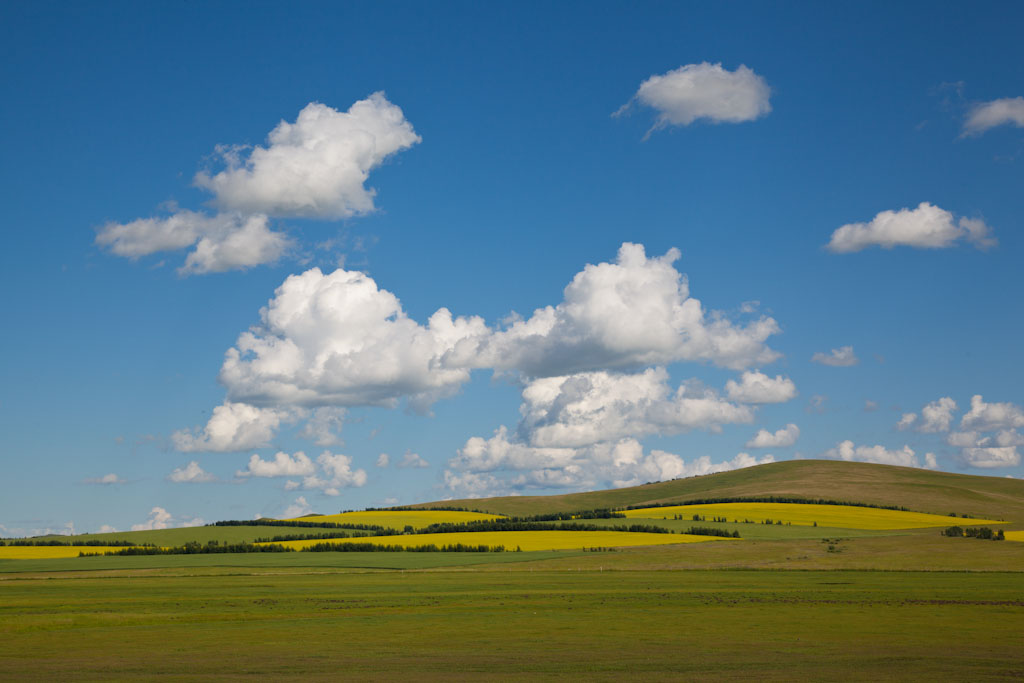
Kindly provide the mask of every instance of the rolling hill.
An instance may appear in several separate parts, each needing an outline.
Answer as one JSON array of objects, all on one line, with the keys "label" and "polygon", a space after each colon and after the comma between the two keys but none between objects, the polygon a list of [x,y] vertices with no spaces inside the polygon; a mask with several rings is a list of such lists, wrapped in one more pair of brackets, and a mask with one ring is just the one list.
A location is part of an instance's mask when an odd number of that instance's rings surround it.
[{"label": "rolling hill", "polygon": [[531,515],[570,511],[686,502],[700,499],[756,497],[774,495],[905,507],[910,510],[945,515],[952,513],[1024,524],[1024,480],[950,473],[895,466],[828,460],[795,460],[761,465],[738,470],[625,488],[547,496],[518,496],[440,501],[412,506],[419,508],[453,506],[505,515]]}]

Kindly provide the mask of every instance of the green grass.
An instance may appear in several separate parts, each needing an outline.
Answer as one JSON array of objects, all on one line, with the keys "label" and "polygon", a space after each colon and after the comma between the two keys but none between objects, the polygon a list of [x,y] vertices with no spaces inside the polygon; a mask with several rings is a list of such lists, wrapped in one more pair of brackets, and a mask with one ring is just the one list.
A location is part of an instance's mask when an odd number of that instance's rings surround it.
[{"label": "green grass", "polygon": [[[676,502],[715,497],[742,497],[776,495],[901,506],[914,511],[945,515],[954,512],[980,518],[1003,519],[1024,525],[1024,481],[999,477],[976,476],[864,463],[822,460],[795,460],[762,465],[727,472],[620,489],[551,496],[521,496],[445,501],[437,505],[459,506],[498,514],[525,515]],[[417,507],[430,507],[430,502]]]},{"label": "green grass", "polygon": [[73,680],[167,679],[172,680],[235,680],[255,675],[272,680],[457,680],[620,679],[677,680],[1019,680],[1024,674],[1019,628],[1024,618],[1024,574],[901,573],[877,572],[529,571],[528,565],[509,565],[511,569],[411,572],[269,574],[258,570],[237,575],[147,576],[129,572],[122,576],[0,580],[0,679]]},{"label": "green grass", "polygon": [[[837,536],[856,537],[903,534],[905,530],[863,530],[795,525],[768,525],[757,523],[743,523],[683,520],[640,518],[623,519],[619,518],[584,520],[580,523],[606,527],[628,526],[634,524],[649,525],[669,529],[681,534],[691,527],[707,527],[739,532],[741,539],[817,539]],[[561,524],[571,524],[575,522],[567,521]]]},{"label": "green grass", "polygon": [[212,567],[233,568],[246,572],[256,568],[291,569],[343,569],[360,568],[401,570],[539,561],[580,555],[580,551],[542,551],[530,553],[505,552],[501,553],[450,552],[425,553],[421,552],[382,552],[314,553],[310,552],[280,553],[248,553],[71,558],[28,560],[0,560],[0,574],[35,572],[89,572],[113,570],[145,570],[187,568],[203,569]]}]

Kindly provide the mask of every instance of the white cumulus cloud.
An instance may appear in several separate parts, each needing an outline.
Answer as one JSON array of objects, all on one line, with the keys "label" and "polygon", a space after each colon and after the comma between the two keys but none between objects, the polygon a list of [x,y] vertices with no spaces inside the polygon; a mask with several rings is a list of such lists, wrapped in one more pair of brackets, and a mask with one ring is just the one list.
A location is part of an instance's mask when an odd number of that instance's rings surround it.
[{"label": "white cumulus cloud", "polygon": [[242,477],[267,477],[308,476],[314,474],[315,466],[310,458],[300,451],[292,455],[282,452],[276,453],[273,460],[264,460],[256,454],[251,455],[246,469],[237,471],[235,476]]},{"label": "white cumulus cloud", "polygon": [[996,246],[997,241],[991,234],[991,229],[982,220],[963,217],[956,221],[952,213],[924,201],[915,209],[904,208],[897,211],[886,210],[879,213],[870,222],[845,224],[834,231],[826,248],[834,253],[852,253],[874,246],[890,249],[897,246],[907,246],[919,248],[949,248],[961,239],[965,239],[981,250]]},{"label": "white cumulus cloud", "polygon": [[228,351],[219,378],[228,390],[229,400],[251,404],[315,406],[393,405],[400,397],[408,396],[416,407],[426,407],[440,397],[451,395],[470,377],[468,368],[447,366],[445,358],[459,342],[488,334],[482,318],[454,318],[444,307],[433,314],[425,326],[406,316],[396,295],[379,288],[373,279],[362,273],[340,269],[325,275],[317,267],[299,275],[292,275],[275,291],[275,296],[261,312],[262,325],[240,335],[235,346]]},{"label": "white cumulus cloud", "polygon": [[722,424],[751,422],[754,416],[748,407],[731,403],[719,397],[712,389],[684,384],[674,391],[668,386],[668,373],[662,368],[652,368],[636,374],[593,372],[561,377],[550,377],[532,381],[523,389],[522,420],[519,431],[533,447],[578,447],[645,434],[671,434],[697,429],[720,430]]},{"label": "white cumulus cloud", "polygon": [[[960,461],[968,466],[980,468],[992,468],[1016,466],[1022,461],[1016,447],[1024,446],[1024,437],[1014,429],[1003,429],[994,435],[983,435],[976,431],[966,431],[952,432],[946,436],[947,443],[960,449]],[[983,404],[987,406],[997,406],[1001,404]]]},{"label": "white cumulus cloud", "polygon": [[399,107],[388,101],[382,91],[354,103],[346,113],[314,101],[303,108],[294,123],[282,121],[268,135],[268,146],[251,148],[223,147],[219,150],[228,168],[213,175],[203,171],[195,176],[196,185],[213,193],[217,205],[224,209],[281,216],[328,218],[342,218],[373,211],[374,190],[364,187],[370,172],[388,157],[421,141]]},{"label": "white cumulus cloud", "polygon": [[245,268],[277,262],[295,243],[284,233],[271,230],[266,215],[244,215],[236,213],[223,213],[212,215],[185,210],[179,210],[169,216],[139,219],[126,223],[108,223],[99,229],[96,239],[98,245],[109,248],[112,253],[133,259],[161,251],[173,251],[195,246],[177,272],[182,275],[203,274]]},{"label": "white cumulus cloud", "polygon": [[530,318],[513,322],[508,328],[480,339],[477,348],[467,342],[456,349],[452,361],[499,369],[518,370],[531,377],[563,375],[590,370],[625,368],[685,361],[709,362],[735,370],[776,360],[780,355],[764,345],[766,338],[781,331],[774,318],[762,317],[736,325],[719,312],[706,313],[700,301],[690,296],[688,281],[673,265],[681,253],[672,248],[662,257],[648,258],[642,244],[623,243],[614,262],[586,266],[565,289],[562,303],[536,310]]},{"label": "white cumulus cloud", "polygon": [[135,259],[158,252],[180,250],[192,247],[178,273],[182,275],[214,273],[277,262],[295,246],[295,239],[270,227],[269,217],[343,218],[374,211],[374,190],[365,186],[370,171],[396,153],[421,141],[399,107],[389,102],[380,91],[353,104],[346,113],[314,101],[302,109],[294,123],[282,121],[268,135],[268,145],[252,147],[221,145],[216,149],[226,168],[216,173],[200,172],[194,178],[195,185],[214,194],[214,202],[221,211],[212,215],[169,205],[169,215],[134,220],[126,223],[111,222],[97,229],[96,244],[119,256]]},{"label": "white cumulus cloud", "polygon": [[173,520],[173,516],[165,509],[161,507],[156,506],[152,508],[146,523],[132,525],[131,530],[136,531],[163,529],[169,528]]},{"label": "white cumulus cloud", "polygon": [[177,450],[184,452],[208,451],[213,452],[234,452],[267,446],[281,422],[290,418],[285,411],[229,401],[215,408],[204,429],[194,431],[180,430],[172,434],[172,440]]},{"label": "white cumulus cloud", "polygon": [[921,420],[919,421],[916,413],[905,413],[897,425],[899,429],[915,428],[919,432],[931,433],[946,432],[950,429],[953,419],[953,413],[958,407],[955,401],[949,397],[943,397],[924,406],[921,411]]},{"label": "white cumulus cloud", "polygon": [[208,483],[217,481],[217,477],[210,473],[202,470],[197,461],[191,461],[184,467],[174,469],[167,477],[168,480],[175,483]]},{"label": "white cumulus cloud", "polygon": [[793,399],[797,394],[795,385],[790,379],[777,375],[773,378],[758,371],[747,371],[742,374],[740,383],[730,379],[726,384],[726,391],[729,398],[738,402],[763,404],[770,403],[781,403]]},{"label": "white cumulus cloud", "polygon": [[[856,446],[851,440],[846,440],[837,444],[837,446],[823,453],[823,457],[842,460],[920,468],[922,466],[913,449],[905,445],[902,449],[891,450],[880,445],[870,446]],[[934,455],[929,453],[925,455],[925,462],[926,466],[933,469],[937,466]]]},{"label": "white cumulus cloud", "polygon": [[651,131],[670,126],[686,126],[698,120],[706,120],[713,123],[736,123],[754,120],[771,112],[770,97],[771,91],[765,80],[745,65],[741,65],[734,71],[727,70],[719,63],[702,62],[698,64],[688,64],[663,74],[651,76],[641,84],[634,97],[614,115],[621,115],[635,102],[651,107],[659,114]]},{"label": "white cumulus cloud", "polygon": [[645,453],[642,445],[633,438],[601,443],[581,448],[541,448],[510,440],[507,429],[501,426],[489,440],[473,436],[450,462],[444,474],[444,486],[455,495],[472,497],[517,493],[525,489],[622,487],[644,483],[730,470],[775,461],[770,454],[757,459],[743,452],[728,461],[713,463],[708,455],[688,461],[677,455],[660,450]]},{"label": "white cumulus cloud", "polygon": [[814,353],[811,359],[813,362],[834,367],[848,367],[858,364],[859,360],[856,356],[852,346],[845,346],[837,349],[832,349],[830,353],[818,352]]},{"label": "white cumulus cloud", "polygon": [[318,446],[328,446],[341,445],[343,442],[340,436],[346,413],[345,408],[331,407],[316,408],[310,416],[299,433],[299,437],[313,441]]},{"label": "white cumulus cloud", "polygon": [[992,128],[1006,124],[1010,124],[1020,127],[1024,127],[1024,97],[1017,97],[1013,98],[1001,98],[987,102],[979,103],[972,107],[964,124],[963,135],[979,135]]},{"label": "white cumulus cloud", "polygon": [[784,428],[773,433],[765,429],[761,429],[757,433],[751,440],[746,443],[746,448],[775,448],[788,447],[794,445],[800,435],[800,431],[797,425],[790,423]]},{"label": "white cumulus cloud", "polygon": [[390,462],[390,456],[386,453],[380,453],[376,461],[376,466],[380,468],[385,468],[389,466]]},{"label": "white cumulus cloud", "polygon": [[1024,427],[1024,410],[1012,403],[986,403],[981,395],[974,395],[971,399],[970,411],[961,418],[960,430],[967,430],[988,431],[1000,429],[1012,429]]}]

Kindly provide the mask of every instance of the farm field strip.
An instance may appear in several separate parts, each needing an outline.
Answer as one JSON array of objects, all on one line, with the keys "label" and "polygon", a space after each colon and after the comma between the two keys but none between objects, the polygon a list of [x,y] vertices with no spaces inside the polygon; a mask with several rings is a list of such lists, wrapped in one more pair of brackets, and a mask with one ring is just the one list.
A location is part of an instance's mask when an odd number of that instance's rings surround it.
[{"label": "farm field strip", "polygon": [[477,521],[499,519],[503,516],[493,514],[461,511],[427,510],[372,510],[349,512],[331,515],[320,515],[287,519],[279,521],[300,522],[376,525],[401,530],[408,526],[418,529],[440,523],[463,523]]},{"label": "farm field strip", "polygon": [[551,550],[578,550],[582,548],[597,548],[679,544],[735,540],[711,536],[611,531],[498,531],[494,532],[464,532],[371,537],[345,539],[289,541],[280,544],[299,549],[319,543],[343,544],[350,543],[374,543],[378,545],[400,545],[407,548],[434,545],[440,546],[460,544],[471,545],[504,546],[507,551],[513,551],[518,548],[525,552]]},{"label": "farm field strip", "polygon": [[0,560],[20,560],[43,559],[77,558],[81,552],[90,553],[100,553],[123,550],[124,546],[0,546]]},{"label": "farm field strip", "polygon": [[1013,541],[1024,542],[1024,531],[1006,531],[1005,534],[1005,539]]},{"label": "farm field strip", "polygon": [[643,508],[622,511],[629,519],[673,519],[677,514],[690,521],[694,514],[710,518],[721,517],[742,522],[746,519],[759,523],[765,520],[780,521],[784,524],[872,530],[889,530],[988,524],[1002,524],[1001,520],[965,519],[924,513],[854,506],[813,504],[740,502]]}]

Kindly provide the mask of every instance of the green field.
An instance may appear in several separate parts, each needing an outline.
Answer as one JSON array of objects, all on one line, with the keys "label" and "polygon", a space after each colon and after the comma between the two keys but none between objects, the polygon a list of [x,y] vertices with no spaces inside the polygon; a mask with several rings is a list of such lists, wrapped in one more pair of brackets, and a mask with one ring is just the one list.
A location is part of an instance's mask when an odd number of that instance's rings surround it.
[{"label": "green field", "polygon": [[[604,680],[1020,680],[1024,675],[1024,542],[946,537],[939,528],[864,529],[634,517],[560,521],[612,528],[637,523],[659,526],[680,534],[695,526],[740,532],[739,540],[580,551],[494,552],[321,552],[201,554],[0,561],[0,680],[242,679],[503,680],[569,679]],[[1002,521],[1010,539],[1024,530],[1024,482],[854,463],[799,461],[625,489],[558,496],[466,501],[464,506],[515,515],[716,498],[777,495],[901,506],[920,512],[973,516],[949,518],[949,525],[978,526],[984,518]],[[86,535],[77,538],[180,546],[188,541],[236,543],[284,534],[332,532],[308,527],[224,526]],[[505,533],[565,534],[569,531],[459,533],[479,540]],[[847,507],[839,512],[852,518],[868,508]],[[417,536],[387,537],[412,542]]]},{"label": "green field", "polygon": [[257,675],[266,679],[336,680],[340,677],[380,680],[499,680],[644,678],[650,680],[1019,680],[1024,673],[1019,627],[1024,623],[1024,575],[1017,573],[765,572],[751,571],[544,571],[520,563],[508,569],[366,573],[268,573],[149,575],[126,571],[122,576],[0,579],[0,679],[101,680],[136,678],[192,680],[216,677],[228,680]]}]

